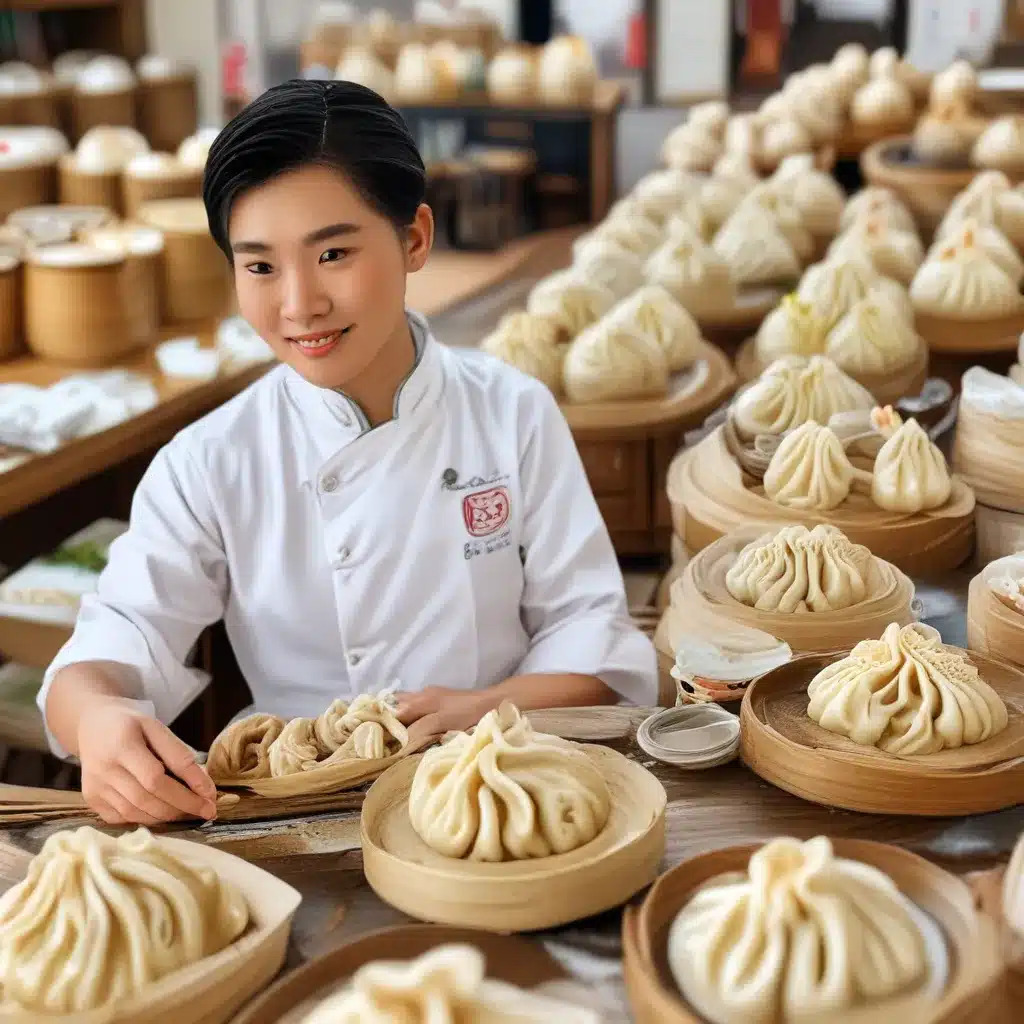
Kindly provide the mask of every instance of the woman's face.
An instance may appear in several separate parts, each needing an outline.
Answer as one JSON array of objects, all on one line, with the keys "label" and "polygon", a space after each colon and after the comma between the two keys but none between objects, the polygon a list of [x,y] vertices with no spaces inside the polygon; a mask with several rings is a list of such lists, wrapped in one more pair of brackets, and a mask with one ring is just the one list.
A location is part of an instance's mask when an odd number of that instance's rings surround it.
[{"label": "woman's face", "polygon": [[312,165],[286,173],[244,194],[233,204],[229,226],[235,282],[241,314],[272,347],[277,357],[317,386],[343,389],[361,378],[406,336],[404,307],[406,275],[422,268],[430,251],[433,226],[429,208],[421,205],[414,224],[400,236],[393,224],[370,207],[344,175],[328,167]]}]

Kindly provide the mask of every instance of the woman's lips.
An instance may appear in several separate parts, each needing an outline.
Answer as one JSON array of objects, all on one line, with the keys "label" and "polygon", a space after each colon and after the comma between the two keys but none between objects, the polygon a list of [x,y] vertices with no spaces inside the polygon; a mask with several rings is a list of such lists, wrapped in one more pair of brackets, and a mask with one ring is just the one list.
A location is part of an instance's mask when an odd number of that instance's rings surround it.
[{"label": "woman's lips", "polygon": [[299,350],[305,356],[311,358],[319,358],[325,356],[331,352],[343,336],[351,330],[351,326],[341,330],[293,337],[288,338],[289,342]]}]

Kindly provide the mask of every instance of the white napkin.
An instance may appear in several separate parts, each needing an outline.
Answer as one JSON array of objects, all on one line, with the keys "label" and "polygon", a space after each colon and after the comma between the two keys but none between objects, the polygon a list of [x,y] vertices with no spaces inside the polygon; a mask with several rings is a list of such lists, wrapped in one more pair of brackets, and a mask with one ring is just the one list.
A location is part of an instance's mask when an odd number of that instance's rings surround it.
[{"label": "white napkin", "polygon": [[237,368],[256,363],[267,361],[274,358],[272,349],[252,328],[245,320],[237,316],[233,316],[222,321],[218,327],[216,337],[216,349],[221,355],[223,362]]}]

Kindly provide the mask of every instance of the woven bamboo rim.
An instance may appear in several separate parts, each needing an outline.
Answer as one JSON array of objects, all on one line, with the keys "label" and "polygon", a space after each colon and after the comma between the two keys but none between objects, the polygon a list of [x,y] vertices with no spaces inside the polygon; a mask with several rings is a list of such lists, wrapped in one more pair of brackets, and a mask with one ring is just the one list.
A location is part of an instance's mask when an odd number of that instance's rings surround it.
[{"label": "woven bamboo rim", "polygon": [[905,625],[917,620],[913,610],[914,584],[902,571],[875,556],[869,580],[870,597],[840,611],[790,613],[768,612],[746,606],[731,595],[725,583],[727,573],[745,545],[777,531],[752,525],[730,533],[696,554],[671,586],[670,602],[655,633],[655,646],[663,656],[674,659],[683,635],[723,638],[732,635],[749,638],[749,643],[755,645],[761,633],[787,643],[794,653],[829,651],[839,646],[851,646],[863,639],[880,636],[891,621]]},{"label": "woven bamboo rim", "polygon": [[73,142],[80,140],[91,128],[104,125],[136,127],[136,89],[133,87],[127,91],[104,93],[84,93],[73,89],[70,96],[71,133]]},{"label": "woven bamboo rim", "polygon": [[740,292],[736,307],[703,317],[698,321],[703,335],[708,341],[731,350],[758,329],[765,318],[778,304],[783,296],[783,290],[775,288],[757,288]]},{"label": "woven bamboo rim", "polygon": [[232,1024],[301,1024],[303,1016],[311,1011],[314,1005],[342,987],[360,967],[379,960],[412,960],[446,943],[471,944],[485,956],[487,977],[526,989],[568,978],[568,974],[540,944],[514,935],[501,935],[478,930],[426,924],[411,924],[382,929],[360,937],[313,960],[280,980],[236,1017]]},{"label": "woven bamboo rim", "polygon": [[964,483],[954,476],[952,494],[945,507],[908,516],[892,513],[876,507],[867,495],[853,494],[837,508],[826,512],[803,511],[782,506],[765,497],[762,485],[745,476],[726,446],[722,427],[717,428],[700,442],[678,454],[669,467],[667,486],[674,530],[693,554],[726,534],[745,526],[800,523],[810,528],[822,522],[839,528],[851,541],[868,547],[874,554],[912,576],[953,569],[970,557],[974,536],[974,495]]},{"label": "woven bamboo rim", "polygon": [[10,269],[0,272],[0,361],[12,358],[23,351],[22,324],[22,269],[20,264]]},{"label": "woven bamboo rim", "polygon": [[116,1008],[105,1008],[87,1013],[59,1014],[30,1014],[0,1008],[0,1022],[12,1024],[139,1024],[182,1024],[182,995],[188,995],[186,1017],[190,1024],[226,1024],[241,1007],[273,979],[284,963],[293,917],[301,901],[300,893],[273,875],[233,855],[202,844],[159,836],[157,841],[188,862],[209,868],[238,887],[247,901],[252,919],[249,929],[233,944],[193,965],[174,972]]},{"label": "woven bamboo rim", "polygon": [[901,145],[906,146],[911,143],[910,135],[900,135],[882,139],[866,148],[860,158],[860,167],[865,181],[872,185],[889,188],[908,206],[925,236],[930,237],[958,194],[968,187],[978,171],[973,168],[958,170],[939,168],[906,167],[895,164],[886,158],[890,150]]},{"label": "woven bamboo rim", "polygon": [[5,218],[20,208],[53,202],[57,196],[57,181],[56,164],[51,165],[36,165],[0,170],[0,219]]},{"label": "woven bamboo rim", "polygon": [[60,204],[103,207],[118,213],[123,213],[122,175],[120,171],[92,174],[81,173],[77,168],[73,154],[64,154],[59,161],[59,188]]},{"label": "woven bamboo rim", "polygon": [[437,738],[425,729],[422,720],[409,726],[407,744],[394,754],[378,759],[353,758],[289,775],[263,779],[215,777],[214,781],[220,790],[245,789],[261,797],[278,799],[319,794],[327,795],[351,790],[375,779],[392,766],[427,746]]},{"label": "woven bamboo rim", "polygon": [[975,508],[975,523],[976,533],[975,562],[982,567],[995,560],[1024,550],[1024,513],[1012,512],[978,503]]},{"label": "woven bamboo rim", "polygon": [[[1000,658],[1024,668],[1024,613],[1011,608],[998,598],[988,584],[988,580],[997,575],[1002,567],[1001,559],[988,566],[972,579],[968,589],[967,620],[967,638],[969,648],[982,654]],[[1016,559],[1024,568],[1024,555]]]},{"label": "woven bamboo rim", "polygon": [[643,767],[607,747],[583,744],[581,748],[603,773],[612,795],[612,809],[607,825],[594,840],[571,852],[534,860],[497,863],[480,863],[445,857],[427,847],[410,825],[407,800],[420,757],[408,758],[393,766],[372,785],[360,815],[365,878],[381,899],[414,918],[452,925],[513,932],[560,926],[620,905],[653,880],[664,852],[666,795],[661,783]]},{"label": "woven bamboo rim", "polygon": [[933,316],[921,313],[914,315],[918,331],[933,352],[970,355],[1016,352],[1021,334],[1024,330],[1024,309],[1021,311],[1002,318],[987,320],[967,320]]},{"label": "woven bamboo rim", "polygon": [[686,374],[676,376],[678,386],[665,397],[656,399],[586,403],[563,403],[560,408],[574,433],[616,432],[626,428],[640,428],[673,425],[682,432],[701,424],[708,414],[730,396],[735,388],[736,379],[727,356],[717,347],[701,341],[696,363]]},{"label": "woven bamboo rim", "polygon": [[958,425],[955,434],[952,461],[954,468],[975,493],[977,502],[1014,512],[1024,512],[1024,417],[1017,419],[1003,418],[962,399],[958,409]]},{"label": "woven bamboo rim", "polygon": [[[881,843],[851,839],[832,839],[835,855],[868,864],[886,873],[912,902],[928,914],[942,930],[950,951],[951,974],[942,998],[937,1002],[918,992],[830,1018],[835,1024],[871,1024],[899,1021],[927,1024],[981,1023],[978,1015],[998,1000],[997,978],[1000,970],[996,930],[990,920],[975,911],[971,892],[961,880],[911,852]],[[627,908],[623,924],[624,968],[627,991],[638,1024],[704,1024],[678,991],[667,964],[667,936],[673,920],[699,887],[722,874],[746,870],[751,855],[761,846],[756,844],[713,851],[693,857],[662,875],[647,893],[640,908]]]},{"label": "woven bamboo rim", "polygon": [[963,652],[1006,703],[1010,722],[1003,731],[985,742],[924,756],[898,757],[827,731],[807,717],[807,685],[820,670],[850,653],[848,648],[828,653],[804,655],[752,681],[741,706],[741,757],[754,772],[777,787],[811,802],[867,813],[925,816],[960,816],[998,810],[1019,804],[1024,793],[1024,671],[1008,663],[973,651]]},{"label": "woven bamboo rim", "polygon": [[155,151],[175,151],[183,140],[196,132],[198,125],[198,91],[196,74],[192,69],[168,77],[154,80],[141,79],[138,88],[138,127]]},{"label": "woven bamboo rim", "polygon": [[[877,374],[849,374],[872,393],[879,405],[895,405],[904,397],[920,395],[928,376],[928,347],[922,339],[915,352],[912,361],[906,365],[890,372]],[[759,355],[756,348],[756,338],[751,337],[742,343],[736,358],[736,371],[742,383],[752,381],[762,373],[768,364]]]}]

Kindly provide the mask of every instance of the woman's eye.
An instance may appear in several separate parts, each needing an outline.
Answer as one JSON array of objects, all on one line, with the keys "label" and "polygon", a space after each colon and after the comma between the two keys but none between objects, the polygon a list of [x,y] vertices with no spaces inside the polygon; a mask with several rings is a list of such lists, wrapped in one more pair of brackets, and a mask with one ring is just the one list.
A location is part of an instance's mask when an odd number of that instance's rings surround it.
[{"label": "woman's eye", "polygon": [[271,265],[265,262],[257,262],[247,265],[246,269],[250,273],[256,275],[265,275],[271,273],[272,269]]},{"label": "woman's eye", "polygon": [[349,254],[350,250],[342,248],[333,248],[325,251],[320,257],[320,263],[324,263],[337,262],[341,260]]}]

